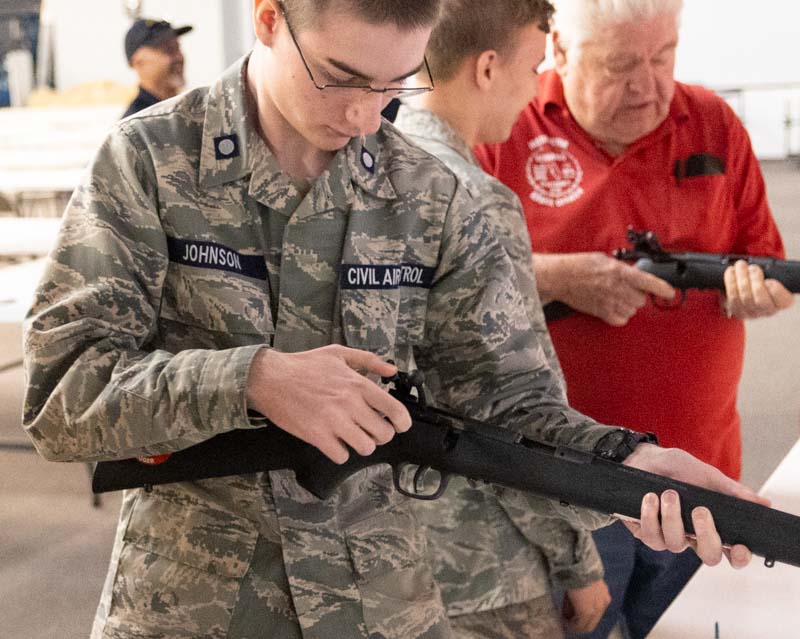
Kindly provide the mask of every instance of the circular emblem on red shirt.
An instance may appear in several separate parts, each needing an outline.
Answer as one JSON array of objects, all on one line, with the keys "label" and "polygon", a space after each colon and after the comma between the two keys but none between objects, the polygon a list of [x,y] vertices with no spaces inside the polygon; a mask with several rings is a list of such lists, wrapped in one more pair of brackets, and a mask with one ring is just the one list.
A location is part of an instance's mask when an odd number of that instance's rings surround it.
[{"label": "circular emblem on red shirt", "polygon": [[539,135],[528,143],[531,153],[526,164],[526,177],[532,187],[529,197],[535,202],[552,207],[560,207],[576,201],[583,195],[584,190],[581,186],[583,171],[576,157],[568,150],[569,142],[563,138]]}]

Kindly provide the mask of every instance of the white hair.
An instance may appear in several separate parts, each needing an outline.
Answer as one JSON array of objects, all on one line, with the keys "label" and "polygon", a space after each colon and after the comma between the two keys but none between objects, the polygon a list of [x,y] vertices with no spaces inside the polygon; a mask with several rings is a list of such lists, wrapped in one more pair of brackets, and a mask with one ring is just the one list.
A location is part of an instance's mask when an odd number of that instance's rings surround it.
[{"label": "white hair", "polygon": [[683,6],[683,0],[550,0],[556,9],[553,20],[553,31],[558,31],[562,46],[579,46],[594,35],[600,28],[610,24],[629,22],[636,20],[647,20],[666,13],[672,13],[678,18]]}]

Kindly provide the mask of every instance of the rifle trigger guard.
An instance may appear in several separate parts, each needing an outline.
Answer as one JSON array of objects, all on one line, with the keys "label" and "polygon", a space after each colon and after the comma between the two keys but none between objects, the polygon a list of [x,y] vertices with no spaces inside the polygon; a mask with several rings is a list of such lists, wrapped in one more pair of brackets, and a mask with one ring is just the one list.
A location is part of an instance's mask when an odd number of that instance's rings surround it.
[{"label": "rifle trigger guard", "polygon": [[435,500],[442,496],[447,487],[450,478],[449,474],[439,472],[439,483],[436,490],[430,494],[426,494],[422,492],[421,480],[426,472],[432,469],[430,466],[418,466],[414,474],[412,482],[413,486],[413,490],[409,491],[402,486],[401,481],[402,468],[404,464],[392,467],[395,487],[398,492],[407,497],[423,500]]}]

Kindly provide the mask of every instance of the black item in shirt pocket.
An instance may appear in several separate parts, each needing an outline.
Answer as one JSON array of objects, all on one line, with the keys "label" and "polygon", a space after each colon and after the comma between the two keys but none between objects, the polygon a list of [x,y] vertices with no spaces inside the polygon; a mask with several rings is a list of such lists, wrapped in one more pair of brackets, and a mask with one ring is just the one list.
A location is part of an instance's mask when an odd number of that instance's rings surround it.
[{"label": "black item in shirt pocket", "polygon": [[685,178],[714,175],[721,175],[725,174],[725,165],[723,160],[718,156],[711,154],[700,153],[693,154],[684,159],[680,159],[675,161],[673,169],[673,173],[678,183]]}]

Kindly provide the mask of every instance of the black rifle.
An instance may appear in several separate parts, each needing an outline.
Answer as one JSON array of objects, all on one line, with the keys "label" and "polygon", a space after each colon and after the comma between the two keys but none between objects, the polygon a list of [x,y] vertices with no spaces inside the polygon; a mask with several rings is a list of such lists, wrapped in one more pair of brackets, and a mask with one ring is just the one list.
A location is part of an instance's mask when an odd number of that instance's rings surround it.
[{"label": "black rifle", "polygon": [[752,552],[765,557],[768,567],[779,561],[800,567],[800,517],[617,463],[588,452],[539,442],[499,427],[465,418],[428,406],[417,376],[400,374],[392,378],[393,387],[389,392],[408,408],[414,425],[368,456],[360,456],[352,451],[349,460],[339,466],[316,449],[272,424],[257,429],[231,431],[170,455],[163,463],[145,463],[136,459],[98,463],[93,478],[93,491],[97,493],[183,481],[284,469],[293,470],[298,483],[318,498],[325,499],[343,481],[364,468],[378,464],[392,465],[396,489],[406,495],[420,499],[437,499],[444,491],[451,473],[537,494],[568,504],[638,519],[644,494],[674,489],[680,496],[685,531],[692,533],[691,509],[705,505],[712,513],[723,544],[745,544]]},{"label": "black rifle", "polygon": [[[724,271],[740,259],[762,268],[765,278],[776,279],[793,293],[800,293],[800,261],[783,260],[771,257],[728,254],[697,253],[691,252],[672,253],[664,250],[656,234],[651,231],[637,231],[629,226],[626,237],[633,248],[614,250],[614,256],[618,259],[634,263],[635,267],[658,277],[683,292],[688,289],[725,290]],[[573,315],[576,311],[563,302],[555,301],[544,306],[546,320],[552,321]]]}]

